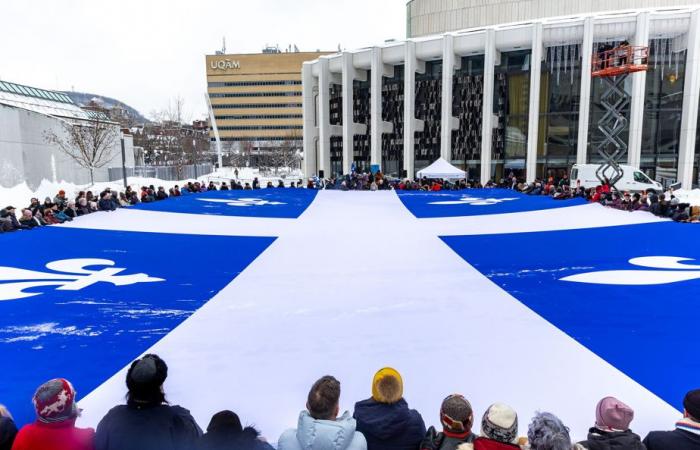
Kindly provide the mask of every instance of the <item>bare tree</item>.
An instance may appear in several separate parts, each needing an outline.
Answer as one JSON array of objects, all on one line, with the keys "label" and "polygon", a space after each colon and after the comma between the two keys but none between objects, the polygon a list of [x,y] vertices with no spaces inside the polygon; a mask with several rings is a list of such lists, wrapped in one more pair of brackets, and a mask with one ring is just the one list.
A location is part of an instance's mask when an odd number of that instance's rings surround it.
[{"label": "bare tree", "polygon": [[113,123],[106,120],[98,114],[90,121],[75,123],[63,123],[63,129],[66,133],[57,133],[53,129],[45,131],[44,136],[46,142],[55,145],[65,154],[76,162],[79,166],[89,170],[91,183],[94,184],[94,170],[101,168],[113,160],[115,156],[112,151],[116,143],[120,138],[119,127]]},{"label": "bare tree", "polygon": [[280,168],[297,169],[301,160],[300,143],[300,135],[297,130],[293,130],[286,135],[284,140],[278,141],[277,145],[271,146],[268,157],[270,166],[274,168],[275,174],[277,174]]}]

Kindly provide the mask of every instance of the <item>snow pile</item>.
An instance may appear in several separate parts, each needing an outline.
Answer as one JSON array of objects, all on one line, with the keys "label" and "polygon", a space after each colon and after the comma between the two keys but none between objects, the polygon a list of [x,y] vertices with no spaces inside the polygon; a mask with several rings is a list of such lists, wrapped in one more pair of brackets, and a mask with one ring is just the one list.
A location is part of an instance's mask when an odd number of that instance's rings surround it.
[{"label": "snow pile", "polygon": [[688,190],[684,189],[680,189],[673,192],[673,195],[682,203],[687,203],[693,206],[700,206],[700,189],[696,189]]}]

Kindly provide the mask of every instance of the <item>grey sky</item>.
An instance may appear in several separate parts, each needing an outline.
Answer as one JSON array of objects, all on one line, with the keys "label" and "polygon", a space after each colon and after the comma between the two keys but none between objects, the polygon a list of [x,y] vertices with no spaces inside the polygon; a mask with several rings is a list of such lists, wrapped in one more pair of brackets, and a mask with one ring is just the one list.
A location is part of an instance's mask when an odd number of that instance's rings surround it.
[{"label": "grey sky", "polygon": [[203,117],[206,111],[203,95],[206,89],[205,64],[204,55],[219,49],[224,35],[228,53],[259,52],[265,44],[296,45],[303,51],[336,50],[339,44],[348,49],[369,46],[391,38],[401,39],[405,36],[405,0],[202,0],[198,1],[166,0],[130,0],[115,2],[80,0],[24,0],[2,2],[0,9],[0,79],[48,89],[86,91],[116,98],[136,108],[145,115],[167,107],[169,100],[180,94],[185,100],[185,107],[192,119]]}]

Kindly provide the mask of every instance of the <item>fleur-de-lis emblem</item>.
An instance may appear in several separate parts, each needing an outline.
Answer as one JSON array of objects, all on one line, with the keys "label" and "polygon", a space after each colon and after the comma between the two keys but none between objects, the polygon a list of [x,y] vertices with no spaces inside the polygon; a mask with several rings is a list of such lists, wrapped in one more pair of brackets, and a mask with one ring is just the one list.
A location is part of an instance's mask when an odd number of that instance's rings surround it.
[{"label": "fleur-de-lis emblem", "polygon": [[683,264],[682,261],[692,261],[692,258],[669,256],[650,256],[629,259],[629,263],[635,266],[656,270],[635,269],[631,270],[613,270],[582,273],[561,278],[562,281],[597,284],[622,285],[652,285],[665,284],[696,279],[700,279],[700,265]]},{"label": "fleur-de-lis emblem", "polygon": [[230,206],[244,207],[253,206],[278,205],[283,205],[287,203],[275,201],[270,201],[258,198],[249,198],[227,199],[198,198],[198,200],[208,202],[220,203],[224,203]]},{"label": "fleur-de-lis emblem", "polygon": [[[106,282],[118,286],[128,285],[137,283],[166,281],[164,279],[151,277],[143,273],[128,275],[117,275],[127,269],[114,267],[114,261],[103,259],[78,258],[54,261],[46,264],[46,268],[53,272],[43,272],[4,266],[0,266],[0,301],[11,300],[40,295],[40,292],[25,292],[25,289],[43,286],[58,286],[56,290],[76,291],[100,282]],[[88,269],[96,266],[108,266],[101,269]]]},{"label": "fleur-de-lis emblem", "polygon": [[488,206],[497,204],[509,201],[517,200],[517,198],[489,198],[471,197],[465,195],[460,200],[441,201],[431,202],[428,204],[439,205],[463,205],[465,204],[473,206]]}]

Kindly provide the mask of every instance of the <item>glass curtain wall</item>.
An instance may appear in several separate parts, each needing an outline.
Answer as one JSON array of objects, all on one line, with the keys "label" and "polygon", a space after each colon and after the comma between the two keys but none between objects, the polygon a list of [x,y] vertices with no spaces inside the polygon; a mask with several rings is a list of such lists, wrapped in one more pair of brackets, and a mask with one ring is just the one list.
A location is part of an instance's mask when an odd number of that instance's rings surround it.
[{"label": "glass curtain wall", "polygon": [[497,181],[511,174],[515,175],[519,178],[524,178],[525,172],[525,162],[527,147],[527,135],[529,104],[530,60],[531,50],[520,50],[501,53],[501,64],[495,68],[494,102],[493,112],[497,119],[493,136],[492,150],[491,173],[492,178]]},{"label": "glass curtain wall", "polygon": [[452,115],[459,120],[459,128],[452,131],[452,145],[451,158],[453,164],[465,170],[468,179],[478,179],[480,175],[481,161],[481,140],[482,136],[484,55],[461,57],[460,65],[453,77],[453,92]]},{"label": "glass curtain wall", "polygon": [[370,152],[370,120],[371,116],[370,107],[370,80],[371,74],[368,69],[366,81],[353,80],[353,117],[354,123],[366,124],[366,132],[363,134],[355,134],[353,137],[353,162],[355,166],[355,170],[360,173],[365,172],[370,172],[370,163],[371,159]]},{"label": "glass curtain wall", "polygon": [[678,179],[677,172],[685,73],[686,51],[674,51],[674,39],[651,39],[649,46],[648,70],[646,80],[640,168],[652,178],[669,185]]},{"label": "glass curtain wall", "polygon": [[547,47],[541,67],[540,105],[536,178],[545,179],[551,176],[557,178],[569,172],[570,166],[576,162],[580,95],[581,63],[581,44],[576,44]]},{"label": "glass curtain wall", "polygon": [[[442,70],[442,60],[425,62],[425,73],[416,75],[415,117],[424,122],[423,132],[415,132],[415,171],[421,170],[434,162],[440,155],[441,110]],[[414,176],[416,174],[408,174]]]},{"label": "glass curtain wall", "polygon": [[392,124],[392,131],[389,133],[382,133],[381,146],[382,144],[381,157],[381,170],[388,175],[398,177],[402,175],[403,163],[403,135],[404,113],[404,65],[394,66],[394,73],[393,77],[382,77],[382,120]]},{"label": "glass curtain wall", "polygon": [[[343,141],[342,136],[330,136],[330,174],[324,174],[328,177],[335,177],[343,174]],[[343,122],[342,111],[342,102],[343,102],[341,86],[336,84],[330,84],[329,107],[330,116],[329,119],[331,126],[342,126]]]},{"label": "glass curtain wall", "polygon": [[[591,90],[589,130],[587,153],[587,163],[601,163],[605,160],[599,155],[598,149],[604,142],[605,135],[599,130],[599,122],[604,116],[607,111],[603,105],[602,98],[608,87],[602,78],[593,78],[591,84]],[[626,144],[629,145],[629,133],[630,103],[628,100],[620,112],[625,117],[625,125],[618,137]],[[605,48],[615,48],[619,46],[622,41],[610,41],[608,42],[598,42],[594,44],[594,51],[602,50]],[[628,95],[631,93],[632,77],[628,76],[624,83],[624,90]],[[618,156],[618,161],[624,163],[627,161],[627,151]],[[614,151],[612,145],[608,145],[606,151],[610,152]]]}]

